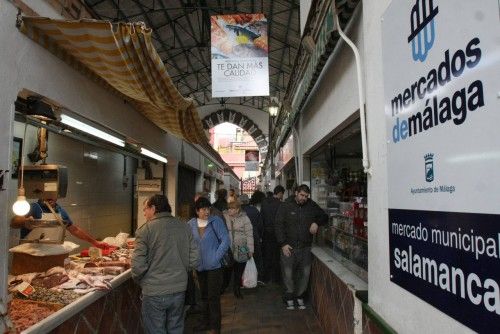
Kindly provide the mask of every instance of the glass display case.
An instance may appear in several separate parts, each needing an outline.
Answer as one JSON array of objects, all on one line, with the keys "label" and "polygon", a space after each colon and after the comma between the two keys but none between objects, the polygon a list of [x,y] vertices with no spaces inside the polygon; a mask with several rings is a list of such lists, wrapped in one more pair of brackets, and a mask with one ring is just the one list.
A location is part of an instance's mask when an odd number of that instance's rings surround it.
[{"label": "glass display case", "polygon": [[343,131],[334,137],[311,155],[311,197],[329,216],[328,225],[321,227],[316,239],[317,245],[329,248],[333,257],[342,263],[361,278],[367,281],[368,257],[368,222],[367,217],[368,209],[366,176],[362,169],[361,150],[361,140],[356,123],[346,129],[347,135]]}]

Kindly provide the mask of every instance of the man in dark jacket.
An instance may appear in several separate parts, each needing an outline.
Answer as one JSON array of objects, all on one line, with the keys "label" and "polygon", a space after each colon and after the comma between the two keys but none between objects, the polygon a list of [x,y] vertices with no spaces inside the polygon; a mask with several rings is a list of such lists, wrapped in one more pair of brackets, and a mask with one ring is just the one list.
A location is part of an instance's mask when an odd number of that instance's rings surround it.
[{"label": "man in dark jacket", "polygon": [[271,282],[280,283],[281,279],[279,257],[280,259],[280,248],[276,240],[275,229],[275,217],[284,195],[285,189],[281,185],[277,185],[274,189],[272,198],[266,198],[262,203],[261,212],[264,228],[262,242],[263,259],[264,271],[263,276],[264,282]]},{"label": "man in dark jacket", "polygon": [[188,269],[197,267],[200,261],[199,249],[191,231],[191,227],[171,215],[171,208],[166,197],[162,195],[154,195],[145,202],[143,210],[147,222],[136,230],[136,244],[131,263],[132,278],[142,287],[142,313],[144,333],[184,333],[184,301],[186,288],[188,280]]},{"label": "man in dark jacket", "polygon": [[312,260],[311,247],[313,235],[317,233],[318,226],[326,224],[328,217],[324,211],[313,201],[309,199],[310,191],[308,185],[302,184],[295,190],[295,196],[282,203],[278,210],[275,223],[276,237],[282,251],[281,258],[282,271],[284,276],[283,279],[286,290],[284,298],[287,304],[287,309],[295,309],[294,298],[299,309],[305,309],[303,297],[308,285],[310,269]]},{"label": "man in dark jacket", "polygon": [[263,282],[263,271],[262,254],[261,245],[263,233],[263,224],[261,215],[258,209],[254,206],[249,204],[250,200],[247,194],[243,194],[238,198],[241,203],[241,209],[246,213],[250,220],[252,225],[253,230],[254,242],[254,255],[253,255],[256,265],[258,273],[258,282]]},{"label": "man in dark jacket", "polygon": [[223,188],[216,190],[216,201],[211,205],[221,212],[225,212],[223,211],[227,210],[227,190]]}]

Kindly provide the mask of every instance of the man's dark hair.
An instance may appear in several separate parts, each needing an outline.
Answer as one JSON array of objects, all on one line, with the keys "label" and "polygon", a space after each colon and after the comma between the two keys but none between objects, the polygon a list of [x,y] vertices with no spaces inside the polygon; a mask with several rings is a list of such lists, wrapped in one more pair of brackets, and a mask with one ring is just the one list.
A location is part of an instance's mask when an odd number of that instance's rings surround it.
[{"label": "man's dark hair", "polygon": [[284,193],[285,192],[285,188],[283,186],[279,185],[277,185],[274,189],[273,193],[275,194],[273,195],[276,195],[280,193]]},{"label": "man's dark hair", "polygon": [[211,204],[209,200],[205,197],[199,197],[195,202],[195,210],[197,210],[197,211],[203,208],[210,208],[211,206]]},{"label": "man's dark hair", "polygon": [[216,191],[216,194],[217,200],[226,200],[227,198],[227,190],[225,188],[221,188]]},{"label": "man's dark hair", "polygon": [[147,200],[146,205],[150,207],[154,205],[155,207],[155,212],[158,213],[163,212],[167,212],[171,213],[172,210],[167,198],[165,195],[153,195]]},{"label": "man's dark hair", "polygon": [[297,187],[295,191],[297,192],[301,192],[302,191],[308,194],[310,194],[310,190],[309,186],[308,186],[305,184],[301,184],[301,185]]},{"label": "man's dark hair", "polygon": [[250,201],[251,206],[252,205],[256,205],[261,203],[266,197],[265,193],[261,191],[257,190],[252,194]]}]

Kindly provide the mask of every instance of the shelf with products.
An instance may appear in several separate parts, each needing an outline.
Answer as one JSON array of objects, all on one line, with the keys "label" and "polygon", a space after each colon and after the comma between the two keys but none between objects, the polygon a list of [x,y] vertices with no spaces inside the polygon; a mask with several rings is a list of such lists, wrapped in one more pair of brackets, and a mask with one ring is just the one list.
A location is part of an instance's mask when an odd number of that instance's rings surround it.
[{"label": "shelf with products", "polygon": [[367,233],[368,229],[367,214],[367,177],[363,170],[360,128],[360,123],[355,121],[338,132],[310,155],[311,197],[329,216],[329,224],[322,227],[316,238],[316,245],[330,248],[333,257],[363,279],[367,279],[368,246]]},{"label": "shelf with products", "polygon": [[334,257],[340,257],[351,262],[363,270],[367,271],[367,253],[368,249],[367,230],[367,206],[363,198],[358,198],[353,202],[338,202],[338,208],[324,210],[329,214],[329,221],[328,225],[323,227],[318,238],[318,243],[331,247],[333,250]]}]

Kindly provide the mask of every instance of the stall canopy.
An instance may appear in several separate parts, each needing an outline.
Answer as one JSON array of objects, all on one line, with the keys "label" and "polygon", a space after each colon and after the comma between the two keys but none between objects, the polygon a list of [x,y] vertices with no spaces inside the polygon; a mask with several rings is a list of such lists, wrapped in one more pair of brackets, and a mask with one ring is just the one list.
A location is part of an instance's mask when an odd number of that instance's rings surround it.
[{"label": "stall canopy", "polygon": [[178,92],[152,42],[151,35],[152,31],[141,22],[112,24],[106,21],[88,20],[72,21],[60,20],[38,17],[23,17],[21,31],[76,69],[118,94],[159,127],[189,142],[206,146],[207,138],[193,101],[184,97]]}]

